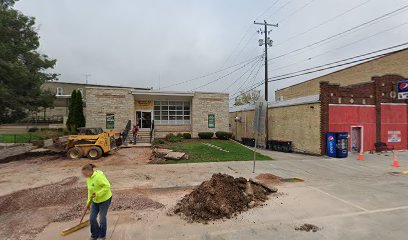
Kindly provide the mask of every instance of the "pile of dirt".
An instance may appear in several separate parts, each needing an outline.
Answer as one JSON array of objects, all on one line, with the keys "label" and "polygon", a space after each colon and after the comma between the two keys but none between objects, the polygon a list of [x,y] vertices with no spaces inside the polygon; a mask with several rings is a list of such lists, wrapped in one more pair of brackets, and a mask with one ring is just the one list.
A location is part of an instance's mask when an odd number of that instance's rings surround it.
[{"label": "pile of dirt", "polygon": [[6,163],[15,161],[30,160],[38,159],[39,158],[44,157],[48,158],[45,160],[55,160],[66,157],[64,153],[49,151],[45,151],[43,152],[27,152],[22,154],[11,156],[1,159],[0,160],[0,164],[2,163]]},{"label": "pile of dirt", "polygon": [[266,196],[278,190],[276,189],[270,189],[263,185],[241,177],[235,178],[229,175],[219,173],[213,175],[211,179],[207,181],[205,181],[193,191],[180,200],[172,211],[176,214],[183,215],[188,221],[204,222],[224,218],[230,218],[253,207],[261,205],[268,197]]},{"label": "pile of dirt", "polygon": [[294,230],[299,231],[304,231],[308,232],[313,231],[311,232],[316,232],[321,229],[320,228],[312,224],[308,224],[308,223],[302,225],[294,228],[296,229]]},{"label": "pile of dirt", "polygon": [[262,173],[255,177],[255,179],[256,179],[267,184],[276,185],[282,184],[281,177],[268,173]]},{"label": "pile of dirt", "polygon": [[[78,177],[70,177],[56,183],[34,188],[18,191],[4,196],[0,196],[0,223],[0,239],[34,239],[36,234],[40,233],[50,222],[62,222],[79,219],[83,212],[86,203],[87,191],[86,187],[78,185]],[[155,209],[162,207],[163,205],[139,194],[131,191],[114,191],[110,211],[130,210]],[[20,228],[14,225],[25,226]]]}]

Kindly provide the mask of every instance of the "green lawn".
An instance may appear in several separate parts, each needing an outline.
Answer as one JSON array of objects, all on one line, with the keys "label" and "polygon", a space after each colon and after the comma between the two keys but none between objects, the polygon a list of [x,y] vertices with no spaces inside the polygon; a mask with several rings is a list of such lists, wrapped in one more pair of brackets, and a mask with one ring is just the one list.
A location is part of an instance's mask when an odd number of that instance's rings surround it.
[{"label": "green lawn", "polygon": [[[191,141],[185,140],[185,141],[177,143],[172,144],[168,146],[164,145],[160,147],[172,149],[175,151],[186,152],[189,156],[189,160],[168,160],[164,163],[188,163],[211,162],[234,161],[244,161],[253,160],[253,151],[245,147],[240,144],[233,141],[223,140],[201,141]],[[271,160],[271,158],[267,156],[257,153],[256,158],[258,160]],[[204,145],[208,143],[219,147],[225,151],[220,150],[216,148],[206,145]]]},{"label": "green lawn", "polygon": [[10,133],[11,134],[0,134],[0,143],[27,143],[34,140],[39,140],[44,139],[44,136],[41,135],[36,133],[18,133],[14,134]]}]

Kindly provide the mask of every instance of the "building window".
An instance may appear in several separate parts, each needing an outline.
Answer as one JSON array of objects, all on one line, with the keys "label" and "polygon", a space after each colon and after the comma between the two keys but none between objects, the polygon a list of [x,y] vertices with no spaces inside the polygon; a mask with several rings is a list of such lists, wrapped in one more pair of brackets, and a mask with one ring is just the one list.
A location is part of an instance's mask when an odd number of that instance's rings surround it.
[{"label": "building window", "polygon": [[182,101],[154,101],[154,116],[155,124],[160,124],[164,125],[168,124],[170,125],[185,124],[191,124],[191,106],[190,102]]},{"label": "building window", "polygon": [[63,95],[63,88],[61,87],[57,87],[56,91],[56,95],[59,96]]}]

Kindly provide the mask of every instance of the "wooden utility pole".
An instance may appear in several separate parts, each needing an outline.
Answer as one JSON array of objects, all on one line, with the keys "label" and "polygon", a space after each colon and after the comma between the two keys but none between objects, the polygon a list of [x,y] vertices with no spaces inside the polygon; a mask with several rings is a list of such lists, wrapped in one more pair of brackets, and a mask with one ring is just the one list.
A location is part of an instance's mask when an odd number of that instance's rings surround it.
[{"label": "wooden utility pole", "polygon": [[[255,20],[254,23],[256,25],[262,25],[264,26],[264,30],[261,29],[257,31],[259,32],[257,33],[264,34],[264,40],[259,40],[259,46],[265,45],[265,84],[264,82],[265,88],[265,99],[268,105],[268,54],[268,44],[271,48],[272,44],[272,40],[268,37],[269,32],[268,31],[268,26],[274,27],[278,27],[278,24],[268,24],[266,20],[265,19],[263,23],[257,23]],[[269,136],[268,115],[268,106],[267,106],[266,110],[265,125],[265,148],[267,148],[268,144]]]}]

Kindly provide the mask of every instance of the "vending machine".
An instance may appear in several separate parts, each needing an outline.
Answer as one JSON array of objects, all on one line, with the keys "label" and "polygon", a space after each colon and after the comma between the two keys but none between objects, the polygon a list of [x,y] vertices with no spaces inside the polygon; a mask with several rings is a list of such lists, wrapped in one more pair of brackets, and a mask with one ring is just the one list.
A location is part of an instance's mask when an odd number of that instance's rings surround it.
[{"label": "vending machine", "polygon": [[328,132],[326,136],[327,144],[327,156],[335,158],[337,156],[336,151],[336,133],[332,132]]},{"label": "vending machine", "polygon": [[346,158],[348,155],[348,133],[346,132],[328,132],[326,135],[327,155],[328,157],[339,158]]},{"label": "vending machine", "polygon": [[336,152],[337,158],[346,158],[348,155],[348,133],[346,132],[338,132],[340,133],[336,133],[336,141],[337,139],[336,146]]}]

